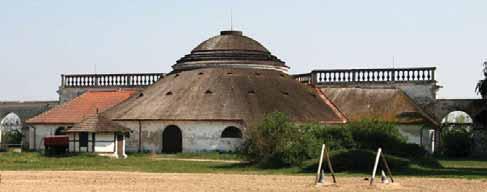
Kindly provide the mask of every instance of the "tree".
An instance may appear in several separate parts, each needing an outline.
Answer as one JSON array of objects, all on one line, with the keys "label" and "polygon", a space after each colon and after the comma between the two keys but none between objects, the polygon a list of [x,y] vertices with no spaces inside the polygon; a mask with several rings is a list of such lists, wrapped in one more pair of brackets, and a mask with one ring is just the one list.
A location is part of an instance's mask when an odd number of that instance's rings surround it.
[{"label": "tree", "polygon": [[482,96],[482,98],[487,99],[487,61],[483,63],[484,67],[483,71],[484,75],[484,79],[479,81],[477,84],[476,88],[476,92]]}]

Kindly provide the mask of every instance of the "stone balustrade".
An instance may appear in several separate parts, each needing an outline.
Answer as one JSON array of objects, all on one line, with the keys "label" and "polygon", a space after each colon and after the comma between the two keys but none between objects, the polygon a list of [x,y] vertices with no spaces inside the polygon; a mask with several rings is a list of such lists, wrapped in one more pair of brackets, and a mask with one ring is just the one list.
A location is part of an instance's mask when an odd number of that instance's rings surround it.
[{"label": "stone balustrade", "polygon": [[141,73],[139,74],[85,74],[61,75],[61,86],[64,88],[70,88],[93,87],[141,87],[150,85],[154,83],[165,76],[163,73]]},{"label": "stone balustrade", "polygon": [[315,85],[322,84],[354,83],[362,83],[360,82],[368,83],[381,82],[379,83],[388,82],[430,82],[435,81],[435,67],[430,67],[426,68],[400,68],[378,69],[350,69],[328,70],[314,70],[310,73],[293,75],[295,79],[302,83]]}]

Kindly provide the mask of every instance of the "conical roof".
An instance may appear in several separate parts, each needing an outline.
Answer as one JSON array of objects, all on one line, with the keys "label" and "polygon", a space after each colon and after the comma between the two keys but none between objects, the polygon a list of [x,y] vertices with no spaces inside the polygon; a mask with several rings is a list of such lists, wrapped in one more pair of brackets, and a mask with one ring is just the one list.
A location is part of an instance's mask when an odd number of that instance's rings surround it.
[{"label": "conical roof", "polygon": [[288,68],[285,63],[272,54],[262,45],[258,42],[246,36],[245,37],[241,31],[222,31],[219,35],[211,38],[203,42],[193,49],[190,54],[186,55],[178,60],[176,64],[172,66],[176,71],[188,70],[200,68],[213,68],[217,67],[236,68],[272,69],[282,71],[287,71]]},{"label": "conical roof", "polygon": [[259,123],[266,114],[278,111],[287,113],[293,121],[301,122],[344,123],[346,120],[327,98],[315,89],[301,84],[286,74],[279,71],[258,69],[222,68],[206,68],[184,71],[170,74],[126,101],[107,111],[106,115],[115,120],[198,120],[221,121],[242,121],[252,127]]}]

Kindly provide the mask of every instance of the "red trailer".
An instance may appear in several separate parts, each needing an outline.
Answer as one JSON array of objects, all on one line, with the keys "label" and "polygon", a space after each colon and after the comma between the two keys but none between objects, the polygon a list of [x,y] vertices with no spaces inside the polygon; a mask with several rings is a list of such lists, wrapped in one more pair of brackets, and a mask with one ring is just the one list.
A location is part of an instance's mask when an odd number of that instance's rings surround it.
[{"label": "red trailer", "polygon": [[68,152],[69,142],[69,137],[64,135],[60,135],[56,136],[50,136],[44,137],[44,144],[46,152],[47,155],[58,154],[63,154]]}]

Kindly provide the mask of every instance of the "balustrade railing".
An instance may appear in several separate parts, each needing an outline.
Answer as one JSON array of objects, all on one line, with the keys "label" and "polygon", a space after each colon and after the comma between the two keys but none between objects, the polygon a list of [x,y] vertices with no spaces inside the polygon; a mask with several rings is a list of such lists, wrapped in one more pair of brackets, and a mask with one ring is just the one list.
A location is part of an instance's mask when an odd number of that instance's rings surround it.
[{"label": "balustrade railing", "polygon": [[313,70],[311,73],[294,75],[294,78],[302,83],[311,84],[315,85],[318,84],[350,83],[358,83],[362,82],[366,83],[373,82],[424,82],[435,81],[435,67],[431,67],[427,68],[410,68],[370,69],[328,70]]},{"label": "balustrade railing", "polygon": [[139,74],[89,74],[61,75],[61,86],[64,87],[141,87],[150,85],[154,83],[164,76],[164,73],[143,73]]}]

